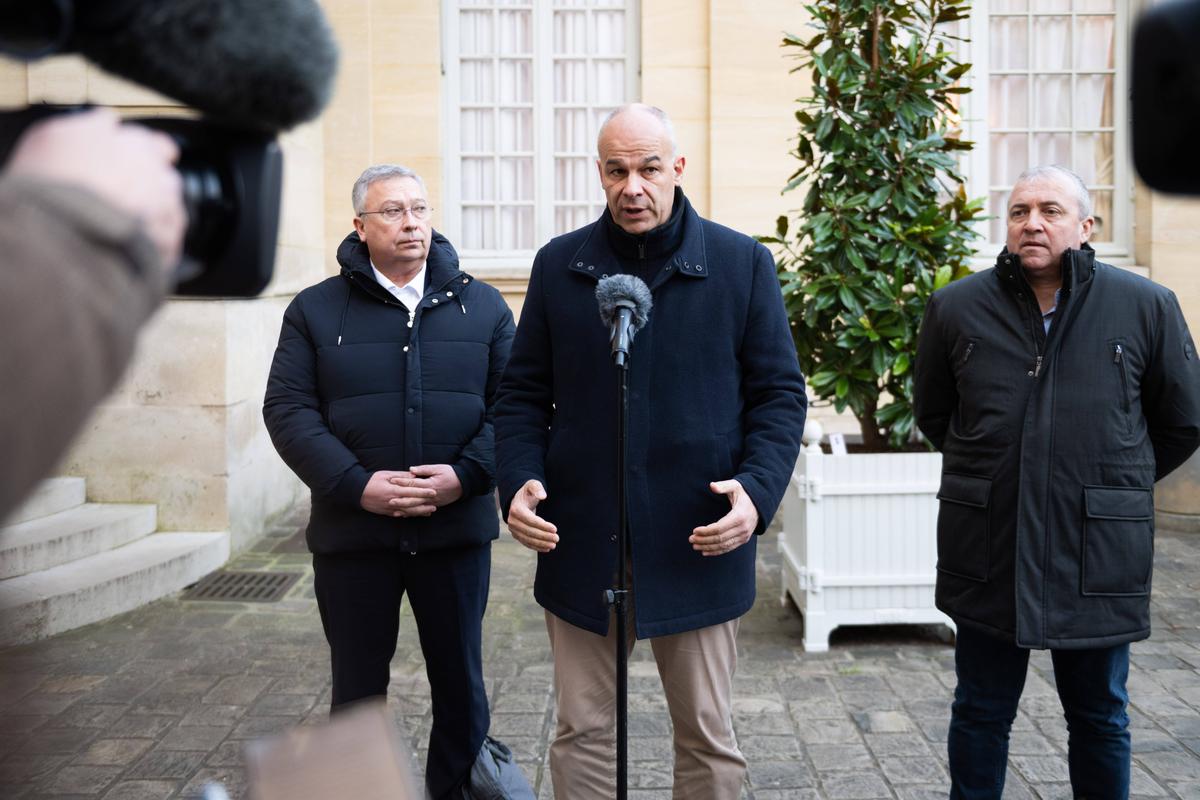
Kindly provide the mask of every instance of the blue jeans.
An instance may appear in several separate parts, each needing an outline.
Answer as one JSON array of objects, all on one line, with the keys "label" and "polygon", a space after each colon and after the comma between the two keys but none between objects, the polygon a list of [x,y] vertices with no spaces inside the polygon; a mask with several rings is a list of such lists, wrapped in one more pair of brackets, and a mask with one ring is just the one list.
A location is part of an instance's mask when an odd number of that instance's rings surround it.
[{"label": "blue jeans", "polygon": [[[1025,681],[1030,651],[962,625],[958,626],[955,655],[957,682],[948,737],[948,751],[952,800],[1000,799],[1005,781],[1009,736]],[[1129,663],[1129,644],[1105,648],[1081,650],[1051,650],[1055,679],[1068,727],[1068,760],[1073,796],[1093,800],[1128,797],[1130,778],[1131,743],[1128,728],[1126,683]]]}]

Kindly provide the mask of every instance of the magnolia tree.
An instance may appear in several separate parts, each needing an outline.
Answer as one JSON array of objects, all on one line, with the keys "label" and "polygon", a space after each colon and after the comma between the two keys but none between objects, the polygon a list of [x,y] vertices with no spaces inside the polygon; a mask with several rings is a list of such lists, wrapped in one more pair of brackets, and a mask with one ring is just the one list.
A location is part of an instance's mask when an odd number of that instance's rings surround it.
[{"label": "magnolia tree", "polygon": [[865,448],[875,450],[905,446],[913,437],[912,376],[917,330],[931,292],[968,273],[974,221],[980,219],[982,200],[968,200],[958,168],[958,154],[973,147],[958,137],[958,97],[970,90],[959,84],[970,65],[957,61],[952,25],[968,16],[968,0],[819,0],[807,6],[815,33],[810,39],[787,35],[783,43],[801,63],[790,71],[811,73],[812,95],[799,100],[795,116],[800,128],[793,153],[800,163],[783,191],[802,189],[807,193],[793,226],[786,215],[778,218],[775,235],[759,239],[776,247],[778,271],[801,365],[816,396],[831,401],[839,412],[849,408],[860,423]]}]

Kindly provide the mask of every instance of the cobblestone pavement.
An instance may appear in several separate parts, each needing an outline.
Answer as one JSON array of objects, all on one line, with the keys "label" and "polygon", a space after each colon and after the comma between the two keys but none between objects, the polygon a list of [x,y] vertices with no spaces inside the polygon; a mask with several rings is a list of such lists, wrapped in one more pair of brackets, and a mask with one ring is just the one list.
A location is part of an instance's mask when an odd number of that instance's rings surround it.
[{"label": "cobblestone pavement", "polygon": [[[269,604],[201,602],[172,599],[33,645],[0,651],[0,798],[191,798],[206,781],[223,781],[234,798],[244,794],[241,748],[247,740],[325,718],[329,695],[327,652],[315,608],[308,557],[296,532],[304,519],[298,512],[231,565],[235,568],[302,571],[304,576],[282,601]],[[779,563],[772,535],[760,540],[759,601],[743,621],[739,641],[741,657],[735,685],[736,734],[751,765],[743,797],[764,800],[783,798],[943,798],[948,793],[944,742],[954,675],[949,633],[938,627],[870,627],[838,631],[828,654],[802,653],[801,618],[794,607],[779,604]],[[1134,646],[1130,679],[1134,796],[1200,799],[1200,536],[1159,532],[1152,639]],[[542,615],[531,599],[534,557],[506,536],[495,544],[491,599],[485,627],[485,668],[494,709],[492,732],[512,747],[543,799],[553,796],[544,757],[553,721],[550,660]],[[1006,798],[1068,798],[1066,735],[1047,654],[1035,653],[1012,742]],[[637,647],[630,667],[631,797],[670,798],[671,754],[668,717],[648,646]],[[425,675],[412,621],[405,622],[394,665],[389,699],[399,726],[411,737],[419,764],[430,725]]]}]

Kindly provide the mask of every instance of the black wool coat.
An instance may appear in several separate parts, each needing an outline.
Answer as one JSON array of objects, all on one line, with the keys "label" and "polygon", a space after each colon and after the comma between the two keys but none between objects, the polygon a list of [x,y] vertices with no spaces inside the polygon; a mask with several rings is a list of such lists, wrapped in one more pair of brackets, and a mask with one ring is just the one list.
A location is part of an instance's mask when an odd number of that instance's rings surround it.
[{"label": "black wool coat", "polygon": [[956,282],[933,294],[920,333],[915,381],[917,425],[944,455],[938,523],[937,606],[960,623],[982,628],[1027,648],[1096,648],[1146,638],[1150,632],[1149,606],[1154,542],[1153,483],[1183,462],[1200,444],[1200,361],[1174,294],[1151,281],[1094,260],[1088,247],[1063,254],[1063,290],[1048,334],[1044,332],[1041,312],[1016,255],[1002,252],[995,267]]},{"label": "black wool coat", "polygon": [[[682,242],[650,283],[654,303],[646,327],[636,334],[630,354],[627,477],[636,636],[645,639],[723,623],[748,611],[755,597],[755,539],[726,555],[703,558],[687,541],[694,527],[714,522],[731,510],[728,499],[710,492],[710,481],[739,479],[758,511],[760,534],[773,516],[795,465],[806,408],[804,387],[771,254],[751,238],[701,218],[678,192],[676,202],[684,202]],[[595,292],[598,279],[621,271],[606,232],[606,214],[595,223],[550,241],[537,255],[496,412],[498,479],[502,510],[506,516],[513,496],[529,478],[541,481],[549,494],[537,512],[558,526],[559,545],[538,558],[534,595],[543,607],[571,624],[603,635],[610,619],[602,592],[613,585],[617,565],[616,454],[617,371],[612,362],[608,331],[600,320]]]},{"label": "black wool coat", "polygon": [[[338,248],[341,273],[299,293],[285,311],[280,338],[270,372],[263,411],[267,429],[279,454],[312,491],[312,510],[306,542],[315,554],[398,549],[414,552],[486,542],[499,536],[494,499],[494,443],[492,419],[496,392],[508,355],[514,328],[511,311],[497,290],[460,271],[454,247],[435,231],[427,261],[427,288],[408,328],[409,311],[375,281],[366,245],[352,232]],[[451,464],[463,486],[463,497],[424,518],[394,518],[365,511],[359,506],[362,493],[372,473],[434,463]]]}]

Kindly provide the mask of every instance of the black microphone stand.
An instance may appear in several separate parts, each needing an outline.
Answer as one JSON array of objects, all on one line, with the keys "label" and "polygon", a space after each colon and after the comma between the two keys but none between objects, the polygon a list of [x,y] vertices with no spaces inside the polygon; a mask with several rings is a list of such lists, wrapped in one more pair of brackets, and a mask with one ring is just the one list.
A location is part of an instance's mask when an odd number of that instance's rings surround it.
[{"label": "black microphone stand", "polygon": [[628,779],[628,735],[627,731],[628,655],[626,644],[626,601],[631,592],[626,585],[628,530],[626,488],[626,456],[628,409],[628,354],[618,349],[613,353],[618,374],[617,459],[617,506],[619,518],[617,542],[618,546],[618,568],[615,587],[605,592],[606,600],[613,608],[616,619],[616,723],[617,772],[616,779],[617,800],[626,800]]}]

